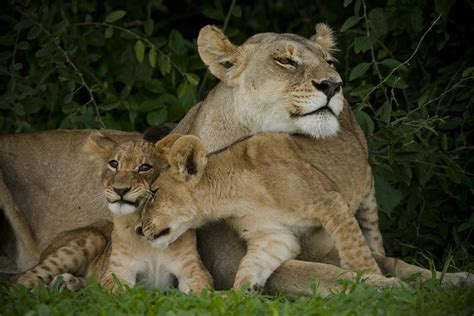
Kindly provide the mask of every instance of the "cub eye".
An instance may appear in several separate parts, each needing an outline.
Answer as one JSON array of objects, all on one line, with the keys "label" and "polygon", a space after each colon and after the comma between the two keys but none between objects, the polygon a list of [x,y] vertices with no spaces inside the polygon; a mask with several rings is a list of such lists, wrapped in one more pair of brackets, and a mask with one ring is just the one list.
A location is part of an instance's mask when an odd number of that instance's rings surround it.
[{"label": "cub eye", "polygon": [[119,166],[119,162],[116,160],[110,160],[108,163],[109,167],[113,169],[117,170],[118,166]]},{"label": "cub eye", "polygon": [[139,174],[140,173],[143,173],[148,171],[152,169],[152,166],[148,164],[145,163],[145,164],[140,165],[138,169]]},{"label": "cub eye", "polygon": [[295,68],[299,66],[299,64],[297,62],[290,58],[286,57],[281,57],[283,58],[275,58],[275,61],[279,64],[286,67],[289,66],[293,67]]},{"label": "cub eye", "polygon": [[333,66],[335,63],[335,61],[331,60],[327,60],[326,62],[331,66]]}]

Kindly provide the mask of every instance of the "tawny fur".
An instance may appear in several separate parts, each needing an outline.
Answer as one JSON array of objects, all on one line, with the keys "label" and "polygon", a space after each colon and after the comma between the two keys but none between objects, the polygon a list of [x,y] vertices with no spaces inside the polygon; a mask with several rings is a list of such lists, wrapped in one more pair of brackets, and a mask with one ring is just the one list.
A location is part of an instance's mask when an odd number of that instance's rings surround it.
[{"label": "tawny fur", "polygon": [[[66,287],[72,290],[76,290],[85,284],[85,279],[95,273],[103,286],[113,290],[117,290],[114,274],[122,284],[133,286],[138,279],[149,283],[155,288],[168,288],[172,286],[174,275],[178,280],[178,285],[181,291],[198,293],[205,288],[212,288],[212,279],[203,266],[197,252],[195,232],[190,230],[167,249],[155,249],[134,231],[140,209],[145,206],[151,196],[150,185],[157,175],[162,163],[153,152],[153,144],[143,141],[130,141],[120,144],[96,132],[91,134],[85,148],[93,158],[101,163],[101,176],[109,206],[113,210],[120,210],[121,206],[113,207],[117,204],[123,204],[132,210],[126,215],[114,214],[113,226],[107,222],[97,223],[93,226],[67,232],[60,235],[45,252],[41,261],[36,267],[20,276],[17,282],[31,287],[40,282],[50,284],[56,276],[62,275],[65,280]],[[118,188],[129,188],[128,192],[121,197],[114,191]],[[112,168],[107,162],[112,160],[117,162],[117,168]],[[136,208],[127,203],[136,203]],[[144,164],[147,168],[141,169]]]},{"label": "tawny fur", "polygon": [[[193,107],[176,128],[177,133],[198,135],[210,150],[217,150],[245,136],[260,132],[296,132],[304,134],[317,134],[321,129],[309,130],[314,125],[304,121],[298,123],[290,119],[290,112],[300,113],[311,104],[311,100],[321,100],[321,94],[312,90],[312,80],[320,82],[326,79],[338,77],[336,70],[326,63],[332,57],[329,51],[324,50],[325,43],[333,44],[324,37],[314,45],[317,35],[311,41],[295,34],[264,33],[255,35],[242,45],[229,50],[228,39],[216,28],[208,26],[201,30],[198,42],[207,42],[214,54],[206,54],[206,46],[199,49],[201,57],[221,81],[202,102]],[[90,131],[57,131],[0,136],[0,165],[4,170],[4,180],[20,211],[28,223],[38,243],[38,250],[42,251],[60,232],[88,225],[98,220],[111,218],[105,201],[95,194],[103,188],[98,178],[90,177],[98,170],[81,151]],[[317,228],[302,241],[300,258],[315,262],[288,261],[278,268],[267,283],[268,290],[302,294],[312,293],[307,280],[315,277],[324,285],[317,290],[322,293],[337,285],[336,278],[340,271],[339,260],[334,250],[334,244],[325,231]],[[217,289],[231,288],[239,262],[245,253],[245,246],[231,228],[223,223],[208,226],[198,231],[198,240],[200,252],[205,264],[214,276]],[[301,68],[295,72],[276,63],[274,57],[290,56],[301,61]],[[345,132],[353,135],[350,141],[357,141],[365,148],[364,136],[358,124],[354,122]],[[394,275],[401,273],[400,269],[392,270],[392,258],[376,258],[383,272]],[[8,249],[8,256],[0,259],[0,271],[17,270],[23,264],[9,265],[7,259],[17,255]],[[467,279],[465,274],[447,274],[444,280],[446,284],[463,285]],[[138,134],[104,131],[118,141],[140,138]],[[226,59],[234,63],[231,69],[224,69]],[[8,236],[9,240],[19,240],[24,231],[14,236]],[[378,253],[383,253],[382,242],[377,240]],[[337,150],[336,145],[324,142],[325,146]],[[376,207],[372,204],[372,210],[365,213],[376,214]],[[341,277],[352,278],[352,274],[348,272]],[[353,157],[346,157],[349,167]],[[304,242],[313,238],[320,242]],[[410,266],[424,272],[428,270]],[[0,247],[12,244],[5,242]],[[376,245],[369,243],[373,250]]]}]

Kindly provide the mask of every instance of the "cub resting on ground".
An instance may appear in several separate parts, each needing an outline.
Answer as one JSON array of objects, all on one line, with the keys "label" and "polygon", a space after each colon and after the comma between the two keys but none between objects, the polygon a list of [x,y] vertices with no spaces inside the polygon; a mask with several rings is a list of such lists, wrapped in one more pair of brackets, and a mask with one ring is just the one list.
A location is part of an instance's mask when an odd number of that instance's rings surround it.
[{"label": "cub resting on ground", "polygon": [[203,266],[196,248],[196,231],[190,230],[185,233],[174,243],[165,249],[154,248],[142,238],[137,235],[134,229],[141,210],[145,207],[152,195],[150,187],[164,163],[159,157],[154,154],[153,144],[142,140],[125,142],[119,145],[111,139],[97,132],[91,134],[85,149],[101,166],[101,177],[109,209],[114,213],[113,224],[103,220],[88,227],[60,234],[43,254],[43,258],[37,266],[21,275],[16,282],[31,287],[40,282],[48,284],[58,275],[62,275],[67,289],[76,290],[85,285],[85,279],[93,274],[97,276],[103,286],[110,289],[117,290],[112,274],[115,274],[122,284],[133,286],[137,279],[147,281],[155,288],[170,288],[173,284],[173,276],[177,277],[179,289],[184,292],[198,293],[205,288],[212,289],[212,278]]},{"label": "cub resting on ground", "polygon": [[156,143],[157,151],[163,153],[169,165],[152,185],[152,190],[157,192],[151,204],[145,209],[138,228],[153,245],[160,247],[171,245],[190,228],[195,229],[209,222],[224,218],[247,243],[247,252],[240,263],[233,288],[238,289],[249,283],[252,289],[263,287],[267,279],[284,261],[295,258],[300,251],[298,238],[315,227],[323,227],[335,241],[342,267],[354,271],[365,269],[370,273],[380,274],[380,270],[371,254],[354,215],[363,198],[358,186],[347,187],[342,181],[348,176],[354,176],[350,181],[361,183],[367,182],[367,172],[353,172],[347,175],[347,163],[339,158],[358,150],[359,145],[347,146],[343,152],[321,152],[317,146],[312,146],[313,139],[302,136],[290,136],[286,134],[261,134],[247,138],[224,150],[208,154],[204,144],[196,136],[173,134]]},{"label": "cub resting on ground", "polygon": [[[333,94],[331,101],[343,100],[341,90],[336,91],[335,86],[321,85],[325,81],[340,77],[331,65],[334,44],[329,27],[318,25],[316,35],[309,39],[293,34],[264,33],[253,36],[240,46],[233,45],[217,28],[209,26],[202,29],[198,38],[199,54],[210,69],[221,81],[208,95],[203,102],[193,107],[179,125],[175,132],[198,135],[212,152],[244,136],[264,131],[293,132],[323,137],[325,131],[318,127],[324,122],[323,117],[314,112],[327,103],[327,93]],[[100,181],[89,177],[96,169],[80,151],[88,136],[88,131],[59,131],[4,136],[0,137],[0,167],[3,168],[6,192],[13,199],[3,199],[0,195],[0,207],[6,201],[14,200],[31,227],[41,252],[61,231],[82,227],[110,216],[104,201],[92,198],[101,186]],[[276,270],[267,283],[268,290],[301,294],[312,293],[307,280],[312,277],[319,278],[321,294],[336,285],[335,281],[345,270],[338,268],[339,260],[334,250],[334,243],[323,229],[315,231],[302,241],[301,259],[315,262],[289,260]],[[225,224],[217,224],[198,230],[198,244],[202,259],[215,279],[217,289],[231,288],[239,262],[245,253],[245,247],[234,232]],[[376,255],[376,259],[383,272],[405,278],[419,272],[422,280],[431,279],[431,272],[395,259]],[[360,143],[365,158],[367,150],[363,133],[348,108],[351,124],[341,127],[348,137],[346,141]],[[18,242],[17,265],[22,270],[38,262],[36,252]],[[22,225],[12,216],[6,216],[15,230],[15,241],[26,240],[29,232],[21,229]],[[467,281],[466,274],[448,274],[444,280],[446,284],[461,285]],[[363,213],[376,215],[376,204],[372,193],[360,207],[374,210]],[[336,137],[315,143],[315,147],[322,145],[337,151],[337,146],[329,146]],[[138,138],[136,134],[115,132],[114,139]],[[341,277],[352,278],[355,274],[347,273]],[[317,240],[319,246],[315,249],[312,240]],[[11,242],[12,235],[4,236]],[[337,124],[331,124],[333,133]],[[351,165],[351,157],[345,157]],[[3,263],[1,271],[7,271]],[[374,188],[370,179],[368,186]],[[8,249],[11,258],[13,252]],[[367,165],[366,158],[362,164]]]}]

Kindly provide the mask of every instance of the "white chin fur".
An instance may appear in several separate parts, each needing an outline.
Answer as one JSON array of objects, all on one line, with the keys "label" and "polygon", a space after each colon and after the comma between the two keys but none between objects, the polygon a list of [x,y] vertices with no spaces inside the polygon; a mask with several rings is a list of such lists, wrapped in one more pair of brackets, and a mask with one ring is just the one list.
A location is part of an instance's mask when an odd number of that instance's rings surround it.
[{"label": "white chin fur", "polygon": [[297,120],[296,124],[302,133],[306,134],[314,138],[319,139],[327,138],[336,135],[339,131],[340,125],[336,117],[329,113],[322,113],[320,114],[316,114],[299,118]]},{"label": "white chin fur", "polygon": [[118,215],[127,215],[132,213],[136,211],[136,207],[132,206],[132,205],[120,203],[116,202],[117,203],[108,203],[108,207],[111,212]]}]

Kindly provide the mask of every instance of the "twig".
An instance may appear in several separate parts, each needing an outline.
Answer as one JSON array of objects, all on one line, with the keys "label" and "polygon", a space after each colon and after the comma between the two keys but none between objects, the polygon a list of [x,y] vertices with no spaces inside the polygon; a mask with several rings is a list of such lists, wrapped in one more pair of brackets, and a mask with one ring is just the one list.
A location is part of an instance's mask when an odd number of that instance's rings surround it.
[{"label": "twig", "polygon": [[[375,54],[370,35],[369,21],[367,15],[367,11],[365,0],[362,0],[363,8],[363,17],[365,21],[366,35],[370,43],[370,51],[372,60],[372,64],[373,64],[380,81],[382,81],[383,77],[378,66],[375,56]],[[390,103],[390,99],[385,88],[383,86],[383,92],[386,99],[386,101]]]},{"label": "twig", "polygon": [[16,83],[14,71],[14,67],[16,59],[16,55],[18,43],[20,32],[18,32],[15,40],[15,44],[13,52],[12,60],[11,65],[11,72],[10,72],[12,84],[11,82],[11,93],[13,94],[14,92]]},{"label": "twig", "polygon": [[364,96],[363,102],[365,102],[371,94],[384,84],[397,70],[406,65],[414,58],[418,51],[421,45],[421,44],[426,36],[440,19],[442,15],[439,15],[436,19],[424,33],[421,37],[417,44],[413,53],[403,62],[399,65],[392,69],[392,70],[382,81],[369,91],[365,97]]}]

